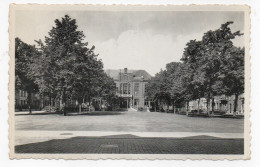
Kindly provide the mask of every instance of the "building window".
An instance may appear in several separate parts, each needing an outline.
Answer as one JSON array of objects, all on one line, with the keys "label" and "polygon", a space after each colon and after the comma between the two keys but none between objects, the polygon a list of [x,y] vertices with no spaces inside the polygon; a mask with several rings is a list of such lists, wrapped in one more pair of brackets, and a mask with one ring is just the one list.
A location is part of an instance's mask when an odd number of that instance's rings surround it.
[{"label": "building window", "polygon": [[124,83],[126,84],[123,84],[123,94],[127,94],[128,90],[127,88],[128,84]]},{"label": "building window", "polygon": [[144,85],[144,95],[147,96],[148,92],[147,84],[148,85],[146,82]]},{"label": "building window", "polygon": [[128,94],[131,94],[131,85],[132,84],[128,83]]},{"label": "building window", "polygon": [[135,96],[138,96],[139,94],[139,83],[135,83],[134,86],[134,90]]},{"label": "building window", "polygon": [[128,79],[127,75],[124,75],[124,81],[126,82]]},{"label": "building window", "polygon": [[119,87],[116,86],[116,93],[119,93],[120,92]]},{"label": "building window", "polygon": [[139,105],[139,99],[134,99],[134,104],[135,106]]},{"label": "building window", "polygon": [[120,94],[124,93],[123,92],[123,84],[121,82],[120,87]]}]

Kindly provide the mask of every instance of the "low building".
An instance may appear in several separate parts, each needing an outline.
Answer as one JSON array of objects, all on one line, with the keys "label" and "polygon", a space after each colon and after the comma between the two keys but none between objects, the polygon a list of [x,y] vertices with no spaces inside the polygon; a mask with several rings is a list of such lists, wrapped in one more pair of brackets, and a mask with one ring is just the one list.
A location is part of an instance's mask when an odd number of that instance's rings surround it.
[{"label": "low building", "polygon": [[[20,89],[19,89],[15,91],[15,107],[16,111],[28,110],[29,108],[29,99],[28,92]],[[48,97],[41,98],[39,94],[35,93],[31,93],[31,106],[30,106],[32,110],[39,110],[48,105],[49,105]]]},{"label": "low building", "polygon": [[28,93],[25,91],[19,89],[19,90],[15,92],[15,106],[18,107],[22,107],[27,105],[27,101]]},{"label": "low building", "polygon": [[106,70],[106,72],[109,76],[113,78],[116,84],[117,91],[117,95],[122,98],[122,101],[120,102],[121,106],[119,107],[124,108],[133,108],[140,109],[150,107],[150,102],[146,97],[146,86],[151,78],[150,74],[144,70],[129,70],[126,68],[123,70]]},{"label": "low building", "polygon": [[[214,111],[218,111],[227,114],[233,114],[234,110],[234,106],[235,106],[234,102],[235,98],[235,95],[229,96],[222,95],[220,96],[214,96],[214,102],[212,103],[212,98],[209,103],[209,108],[211,112],[212,108],[212,104],[213,104]],[[195,110],[198,110],[207,111],[207,99],[205,98],[201,98],[195,100],[189,101],[189,107],[188,105],[189,111]],[[244,94],[240,94],[238,97],[238,99],[236,109],[236,114],[241,115],[245,114],[244,113]]]}]

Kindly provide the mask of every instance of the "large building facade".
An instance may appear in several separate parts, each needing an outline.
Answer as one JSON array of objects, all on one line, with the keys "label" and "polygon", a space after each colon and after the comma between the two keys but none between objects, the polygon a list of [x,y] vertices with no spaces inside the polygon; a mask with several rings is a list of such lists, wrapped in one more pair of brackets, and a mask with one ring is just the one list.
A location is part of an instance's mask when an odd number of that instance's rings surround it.
[{"label": "large building facade", "polygon": [[108,70],[106,71],[109,76],[113,78],[116,84],[117,92],[116,92],[119,97],[121,97],[120,107],[125,108],[133,108],[140,109],[150,107],[150,102],[146,97],[146,86],[151,78],[151,75],[144,70],[129,70],[126,68],[123,70]]}]

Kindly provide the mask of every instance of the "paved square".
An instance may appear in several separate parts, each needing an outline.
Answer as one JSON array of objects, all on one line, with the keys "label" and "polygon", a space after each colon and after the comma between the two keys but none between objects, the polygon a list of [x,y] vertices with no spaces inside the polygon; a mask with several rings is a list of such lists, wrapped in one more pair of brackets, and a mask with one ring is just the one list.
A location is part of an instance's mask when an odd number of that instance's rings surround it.
[{"label": "paved square", "polygon": [[188,117],[184,115],[180,115],[169,113],[147,112],[128,111],[122,112],[97,112],[99,111],[88,114],[82,115],[76,115],[66,116],[54,114],[43,114],[23,115],[16,112],[15,121],[15,126],[16,130],[25,130],[48,131],[103,131],[126,132],[197,132],[201,133],[205,132],[214,133],[243,133],[244,129],[244,119],[220,118],[210,118],[192,117]]},{"label": "paved square", "polygon": [[169,113],[144,112],[130,111],[120,112],[99,112],[85,113],[81,115],[71,114],[68,116],[59,115],[54,113],[48,113],[36,112],[31,115],[24,113],[16,113],[15,120],[15,126],[16,130],[15,135],[15,151],[18,153],[83,153],[96,154],[103,153],[110,154],[114,153],[119,154],[243,154],[244,143],[243,136],[244,119],[218,118],[210,118],[190,117]]}]

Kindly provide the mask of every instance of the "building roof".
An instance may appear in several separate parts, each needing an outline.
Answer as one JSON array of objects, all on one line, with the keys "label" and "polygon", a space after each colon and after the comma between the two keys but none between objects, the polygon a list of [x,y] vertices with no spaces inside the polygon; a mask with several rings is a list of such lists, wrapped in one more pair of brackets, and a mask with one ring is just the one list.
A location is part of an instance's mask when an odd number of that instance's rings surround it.
[{"label": "building roof", "polygon": [[[137,80],[140,78],[144,78],[142,79],[147,80],[151,79],[152,76],[146,71],[144,70],[127,70],[127,73],[132,75],[134,79],[138,79]],[[117,77],[119,77],[120,69],[108,69],[104,71],[106,72],[106,73],[115,80],[116,80],[120,79]],[[125,70],[121,69],[121,73],[124,73],[124,71]]]}]

